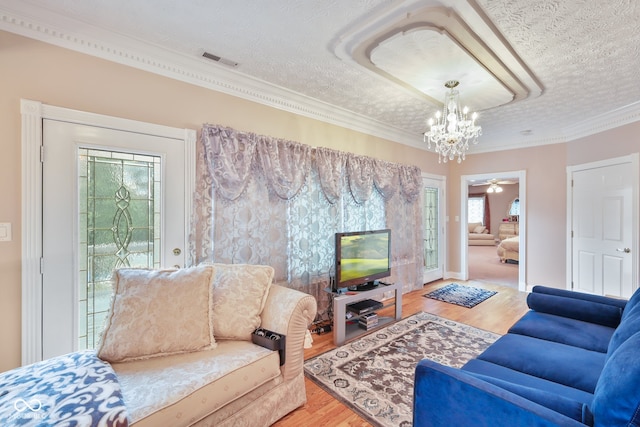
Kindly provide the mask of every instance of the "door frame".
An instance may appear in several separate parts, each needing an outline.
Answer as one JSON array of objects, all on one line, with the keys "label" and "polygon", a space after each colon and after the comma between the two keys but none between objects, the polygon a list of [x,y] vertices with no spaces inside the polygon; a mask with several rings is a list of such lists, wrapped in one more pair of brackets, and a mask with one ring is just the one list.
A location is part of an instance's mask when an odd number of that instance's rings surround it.
[{"label": "door frame", "polygon": [[526,280],[526,243],[527,239],[526,178],[526,170],[517,170],[519,171],[487,173],[472,175],[462,175],[461,178],[460,232],[461,258],[461,280],[469,280],[468,257],[468,227],[467,223],[468,213],[468,187],[473,180],[502,179],[518,177],[519,182],[519,201],[520,205],[519,226],[519,243],[518,288],[521,291],[526,291],[527,287]]},{"label": "door frame", "polygon": [[101,127],[174,139],[183,143],[185,156],[184,168],[185,178],[185,248],[189,247],[188,242],[192,212],[192,197],[195,187],[195,172],[196,130],[176,128],[75,110],[44,104],[39,101],[21,99],[22,133],[21,139],[22,161],[21,191],[22,201],[21,229],[22,249],[22,275],[21,364],[25,365],[42,360],[42,249],[43,232],[42,228],[43,208],[42,158],[43,118],[97,127]]},{"label": "door frame", "polygon": [[[446,189],[447,181],[446,176],[426,173],[422,173],[422,190],[424,193],[425,184],[425,180],[437,181],[439,183],[438,187],[439,191],[439,200],[438,215],[439,231],[438,258],[441,265],[442,275],[440,278],[445,278],[446,272],[447,258],[446,260],[447,249],[446,212]],[[433,280],[423,269],[423,282],[427,284],[427,280]]]},{"label": "door frame", "polygon": [[572,290],[573,286],[573,238],[572,234],[573,226],[573,176],[574,172],[612,166],[623,163],[631,163],[633,172],[632,181],[632,234],[633,238],[632,243],[632,286],[637,290],[640,257],[637,255],[640,248],[639,228],[640,196],[640,153],[633,153],[628,155],[599,161],[570,166],[567,166],[567,180],[566,185],[567,199],[566,213],[567,211],[566,224],[566,257],[567,261],[566,280],[566,289]]}]

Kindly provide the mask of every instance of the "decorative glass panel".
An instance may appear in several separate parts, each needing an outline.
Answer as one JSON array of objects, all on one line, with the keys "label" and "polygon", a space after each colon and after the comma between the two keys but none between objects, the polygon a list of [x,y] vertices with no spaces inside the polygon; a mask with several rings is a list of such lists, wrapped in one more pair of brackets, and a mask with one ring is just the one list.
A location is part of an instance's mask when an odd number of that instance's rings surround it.
[{"label": "decorative glass panel", "polygon": [[79,149],[78,164],[79,202],[79,338],[79,349],[95,348],[109,309],[112,291],[111,280],[113,271],[120,267],[158,268],[160,264],[159,256],[160,218],[159,206],[161,159],[157,157],[97,150]]},{"label": "decorative glass panel", "polygon": [[424,188],[424,265],[426,270],[430,270],[437,269],[439,264],[438,256],[439,252],[439,236],[438,232],[439,226],[438,222],[439,206],[439,192],[438,188]]}]

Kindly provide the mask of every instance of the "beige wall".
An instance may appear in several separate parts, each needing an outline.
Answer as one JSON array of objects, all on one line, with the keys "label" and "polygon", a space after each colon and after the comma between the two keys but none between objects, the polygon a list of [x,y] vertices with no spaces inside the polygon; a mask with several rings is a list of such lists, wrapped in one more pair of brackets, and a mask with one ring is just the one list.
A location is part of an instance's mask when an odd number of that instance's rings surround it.
[{"label": "beige wall", "polygon": [[[428,173],[447,176],[447,214],[452,218],[460,213],[460,176],[526,169],[527,173],[528,224],[530,230],[528,248],[528,283],[546,283],[553,286],[564,286],[565,268],[565,165],[609,157],[608,151],[598,145],[603,141],[610,142],[609,133],[615,134],[617,156],[637,150],[637,139],[633,139],[633,134],[640,134],[640,125],[636,124],[569,144],[483,154],[471,155],[460,165],[454,162],[443,166],[437,163],[437,155],[230,96],[0,31],[0,184],[0,222],[12,222],[14,238],[11,242],[0,242],[0,265],[2,273],[0,307],[0,372],[20,365],[21,235],[21,131],[20,98],[35,100],[51,105],[177,127],[199,129],[203,123],[221,124],[241,130],[290,139],[314,146],[322,146],[371,156],[395,162],[417,165]],[[459,268],[459,225],[452,221],[448,225],[448,271],[457,272]],[[593,155],[585,154],[584,150],[593,150]]]}]

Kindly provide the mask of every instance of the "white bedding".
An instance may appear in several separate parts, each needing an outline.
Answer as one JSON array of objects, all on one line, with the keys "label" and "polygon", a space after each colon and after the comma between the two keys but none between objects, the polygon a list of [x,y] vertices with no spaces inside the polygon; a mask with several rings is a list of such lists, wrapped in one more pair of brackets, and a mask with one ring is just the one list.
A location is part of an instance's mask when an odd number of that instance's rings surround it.
[{"label": "white bedding", "polygon": [[502,262],[506,262],[508,260],[519,261],[519,236],[513,236],[515,237],[508,238],[501,241],[498,247],[497,252]]}]

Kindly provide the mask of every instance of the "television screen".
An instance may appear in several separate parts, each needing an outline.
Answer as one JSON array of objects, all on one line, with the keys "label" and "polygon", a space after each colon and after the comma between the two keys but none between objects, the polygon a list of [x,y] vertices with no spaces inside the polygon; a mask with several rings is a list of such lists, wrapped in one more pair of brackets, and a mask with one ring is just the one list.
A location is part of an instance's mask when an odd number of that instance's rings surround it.
[{"label": "television screen", "polygon": [[379,230],[342,233],[336,233],[336,289],[341,288],[362,285],[390,275],[391,264],[390,247],[390,229]]}]

